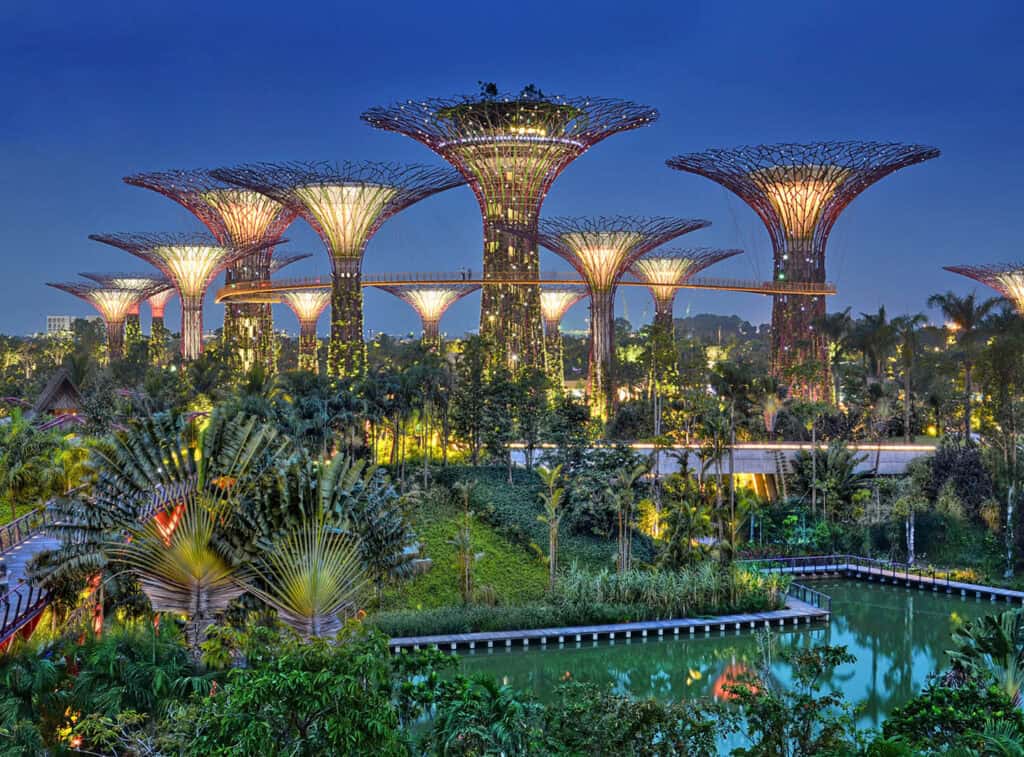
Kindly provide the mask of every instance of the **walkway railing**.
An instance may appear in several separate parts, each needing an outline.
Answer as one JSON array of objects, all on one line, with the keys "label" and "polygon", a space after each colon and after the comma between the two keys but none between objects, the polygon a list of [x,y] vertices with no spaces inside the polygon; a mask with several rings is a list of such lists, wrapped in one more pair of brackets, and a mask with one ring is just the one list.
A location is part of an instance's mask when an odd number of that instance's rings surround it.
[{"label": "walkway railing", "polygon": [[940,570],[930,566],[918,566],[896,561],[883,560],[848,554],[832,554],[830,555],[766,558],[739,561],[745,564],[767,572],[795,573],[802,572],[816,572],[828,570],[850,570],[865,569],[880,577],[906,580],[926,580],[930,583],[949,586],[951,581],[955,582],[956,578],[951,570]]},{"label": "walkway railing", "polygon": [[50,517],[45,509],[35,509],[0,527],[0,553],[7,551],[17,546],[42,530],[51,523]]},{"label": "walkway railing", "polygon": [[832,600],[831,596],[802,584],[796,582],[792,582],[787,593],[788,595],[805,603],[826,611],[831,615],[832,607]]},{"label": "walkway railing", "polygon": [[26,581],[0,598],[0,611],[2,611],[2,622],[0,622],[0,645],[5,644],[17,631],[30,622],[44,609],[47,603],[48,594],[44,588],[34,586]]}]

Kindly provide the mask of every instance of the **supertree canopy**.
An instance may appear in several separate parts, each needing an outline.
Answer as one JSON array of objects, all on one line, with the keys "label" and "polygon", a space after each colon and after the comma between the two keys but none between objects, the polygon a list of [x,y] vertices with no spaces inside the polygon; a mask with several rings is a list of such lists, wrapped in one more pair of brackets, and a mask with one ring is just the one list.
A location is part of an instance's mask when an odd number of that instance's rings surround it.
[{"label": "supertree canopy", "polygon": [[503,278],[503,283],[486,285],[482,294],[480,332],[496,345],[496,360],[540,369],[544,364],[539,289],[536,284],[507,283],[511,273],[535,282],[540,268],[535,234],[543,201],[556,177],[573,161],[593,145],[614,134],[650,124],[659,116],[655,109],[626,101],[609,99],[548,97],[531,85],[517,95],[486,94],[445,99],[414,100],[369,110],[361,117],[372,126],[407,135],[444,157],[462,173],[474,190],[484,218],[483,278]]},{"label": "supertree canopy", "polygon": [[[204,223],[220,244],[236,248],[252,246],[258,251],[229,263],[225,273],[226,283],[269,280],[274,246],[295,217],[295,212],[264,194],[224,183],[203,170],[179,170],[175,171],[143,173],[125,177],[126,183],[156,191],[184,206]],[[264,303],[227,303],[224,316],[224,340],[235,346],[232,354],[237,367],[245,371],[257,363],[269,369],[274,367],[273,323],[271,306]]]},{"label": "supertree canopy", "polygon": [[317,335],[317,323],[321,314],[331,302],[331,292],[328,288],[318,289],[306,289],[281,292],[281,301],[291,309],[298,318],[300,326],[298,369],[318,373],[318,355],[319,343]]},{"label": "supertree canopy", "polygon": [[74,295],[88,302],[100,313],[106,326],[108,359],[114,360],[122,358],[123,354],[126,318],[130,310],[149,295],[153,289],[153,285],[129,288],[109,286],[101,284],[80,282],[58,282],[47,285]]},{"label": "supertree canopy", "polygon": [[1011,302],[1018,314],[1024,316],[1024,264],[1019,263],[970,266],[945,266],[944,270],[959,274],[975,280],[990,287]]},{"label": "supertree canopy", "polygon": [[[939,156],[938,149],[916,145],[849,141],[742,147],[676,156],[666,162],[671,168],[701,175],[716,181],[740,196],[761,217],[770,235],[774,252],[773,277],[777,282],[825,283],[825,252],[828,237],[841,212],[867,187],[898,169]],[[815,325],[825,314],[825,300],[819,295],[774,295],[772,321],[772,368],[775,375],[789,383],[792,392],[808,400],[826,400],[829,396],[828,344],[815,332]]]},{"label": "supertree canopy", "polygon": [[236,259],[257,253],[256,247],[274,245],[278,240],[266,241],[243,247],[226,247],[204,234],[92,234],[90,238],[122,249],[148,262],[162,272],[171,282],[178,292],[182,304],[181,352],[183,359],[192,360],[199,356],[202,349],[203,312],[203,299],[206,289],[219,272]]},{"label": "supertree canopy", "polygon": [[269,265],[269,273],[274,274],[278,272],[282,269],[292,264],[301,260],[307,259],[312,257],[312,253],[295,253],[293,254],[275,254],[271,259]]},{"label": "supertree canopy", "polygon": [[629,271],[645,283],[655,302],[655,314],[654,325],[671,333],[673,325],[673,309],[675,297],[679,288],[698,273],[716,263],[742,253],[739,249],[675,248],[652,252],[635,261]]},{"label": "supertree canopy", "polygon": [[[136,273],[92,273],[82,272],[78,275],[108,287],[132,289],[137,288],[151,288],[150,298],[166,292],[173,293],[173,286],[164,276]],[[125,323],[125,342],[128,347],[135,343],[143,341],[139,311],[141,303],[141,298],[129,309]]]},{"label": "supertree canopy", "polygon": [[320,236],[330,256],[333,278],[331,339],[328,352],[328,374],[339,376],[358,375],[364,373],[366,360],[363,330],[361,275],[362,258],[368,241],[386,220],[408,206],[431,195],[464,183],[458,173],[447,168],[367,162],[334,164],[320,163],[261,164],[219,169],[212,173],[221,180],[266,194],[301,215]]},{"label": "supertree canopy", "polygon": [[614,404],[614,379],[612,375],[614,347],[614,301],[617,285],[622,275],[633,262],[651,250],[678,236],[711,225],[707,220],[663,217],[639,217],[618,216],[593,218],[550,218],[540,221],[538,233],[540,243],[565,259],[580,273],[587,285],[591,298],[591,348],[588,379],[591,401],[599,417],[607,418]]},{"label": "supertree canopy", "polygon": [[585,286],[569,284],[565,285],[543,285],[540,294],[541,311],[544,325],[545,341],[545,368],[551,387],[560,392],[564,387],[564,355],[563,342],[560,332],[560,324],[563,317],[570,307],[588,294]]},{"label": "supertree canopy", "polygon": [[382,286],[379,288],[403,300],[417,312],[421,319],[423,331],[423,342],[435,350],[441,347],[440,321],[447,309],[455,302],[480,288],[479,284],[451,285],[427,284],[410,284],[406,285]]}]

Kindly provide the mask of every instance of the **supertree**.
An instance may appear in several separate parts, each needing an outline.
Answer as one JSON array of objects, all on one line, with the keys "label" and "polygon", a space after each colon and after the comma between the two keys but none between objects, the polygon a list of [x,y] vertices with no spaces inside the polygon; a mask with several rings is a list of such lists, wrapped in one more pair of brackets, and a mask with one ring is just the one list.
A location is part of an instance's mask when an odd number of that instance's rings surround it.
[{"label": "supertree", "polygon": [[421,199],[464,183],[458,173],[447,168],[367,162],[320,163],[261,164],[219,169],[212,173],[219,179],[266,194],[301,215],[320,236],[329,254],[332,267],[331,335],[328,352],[328,373],[335,376],[355,376],[365,372],[366,356],[364,340],[361,277],[362,258],[368,241],[388,218]]},{"label": "supertree", "polygon": [[88,238],[120,248],[146,261],[162,272],[173,284],[181,300],[182,319],[181,328],[181,355],[186,360],[195,359],[202,352],[203,298],[207,288],[214,278],[232,262],[238,258],[255,254],[260,245],[273,246],[277,241],[266,241],[243,247],[226,247],[204,234],[93,234]]},{"label": "supertree", "polygon": [[300,325],[298,364],[299,370],[318,372],[318,359],[319,341],[317,335],[317,323],[322,313],[331,302],[331,290],[326,287],[322,289],[300,289],[281,292],[281,302],[289,307],[297,317]]},{"label": "supertree", "polygon": [[500,93],[492,86],[481,95],[442,99],[412,100],[366,111],[361,118],[374,127],[407,135],[436,152],[457,168],[472,186],[483,214],[483,277],[502,278],[504,283],[485,285],[481,302],[480,333],[496,345],[495,361],[542,369],[544,363],[539,286],[535,284],[508,283],[509,274],[521,274],[527,281],[536,281],[539,270],[539,254],[535,238],[542,204],[554,180],[570,163],[595,144],[616,133],[648,125],[658,118],[657,110],[627,101],[610,99],[549,97],[530,85],[517,95]]},{"label": "supertree", "polygon": [[[818,283],[825,282],[825,254],[828,237],[841,212],[867,187],[898,169],[939,156],[938,149],[916,145],[847,141],[752,146],[681,155],[666,161],[670,168],[705,176],[733,191],[756,212],[768,229],[773,248],[773,277],[777,282]],[[830,396],[827,342],[814,329],[825,313],[825,300],[820,295],[774,295],[771,334],[772,373],[789,383],[792,394],[811,400],[824,400]]]},{"label": "supertree", "polygon": [[568,284],[566,285],[545,285],[541,287],[540,300],[545,338],[545,368],[551,387],[560,392],[564,389],[564,352],[560,326],[561,320],[570,307],[587,295],[585,286]]},{"label": "supertree", "polygon": [[1010,263],[969,266],[945,266],[944,270],[965,276],[992,288],[1011,303],[1019,315],[1024,316],[1024,263]]},{"label": "supertree", "polygon": [[423,331],[422,339],[424,344],[435,350],[439,350],[442,342],[439,325],[441,319],[448,308],[455,302],[481,288],[478,284],[450,285],[428,284],[409,284],[405,285],[383,286],[377,287],[403,300],[417,312],[421,319]]},{"label": "supertree", "polygon": [[673,330],[673,310],[675,297],[679,288],[698,273],[716,263],[742,253],[742,250],[735,249],[683,248],[674,248],[653,252],[635,261],[629,271],[645,283],[655,302],[654,326],[670,334]]},{"label": "supertree", "polygon": [[151,315],[151,332],[150,336],[151,342],[160,345],[164,345],[168,339],[169,333],[164,323],[165,308],[170,299],[177,293],[173,286],[171,288],[150,296],[147,300],[150,307]]},{"label": "supertree", "polygon": [[55,282],[47,285],[77,296],[90,304],[101,314],[106,327],[108,360],[122,359],[123,355],[125,331],[125,320],[130,309],[148,296],[153,288],[145,286],[132,288],[113,287],[89,282]]},{"label": "supertree", "polygon": [[617,216],[592,218],[548,218],[540,221],[537,238],[541,244],[567,260],[580,274],[586,283],[591,299],[591,345],[588,380],[591,403],[599,418],[607,419],[615,403],[613,368],[614,342],[614,299],[619,280],[633,262],[655,248],[676,237],[711,225],[707,220],[663,217],[640,217]]},{"label": "supertree", "polygon": [[[92,273],[82,272],[78,275],[108,287],[132,289],[153,287],[149,298],[159,296],[166,292],[173,293],[173,286],[164,276],[135,273]],[[143,338],[140,320],[140,311],[141,299],[129,309],[125,323],[125,344],[129,349],[133,343],[142,343]]]},{"label": "supertree", "polygon": [[268,268],[270,275],[274,274],[278,272],[282,269],[298,261],[312,257],[312,253],[293,253],[295,254],[276,255],[272,256]]},{"label": "supertree", "polygon": [[[179,203],[195,215],[210,231],[221,245],[238,248],[252,247],[257,251],[231,262],[225,270],[226,283],[269,279],[274,247],[295,217],[295,212],[264,194],[228,184],[213,177],[206,170],[177,170],[136,174],[124,178],[125,183],[155,191]],[[263,303],[229,303],[225,306],[223,336],[226,343],[233,345],[232,357],[237,369],[247,370],[257,363],[270,370],[274,368],[273,319],[271,305]]]}]

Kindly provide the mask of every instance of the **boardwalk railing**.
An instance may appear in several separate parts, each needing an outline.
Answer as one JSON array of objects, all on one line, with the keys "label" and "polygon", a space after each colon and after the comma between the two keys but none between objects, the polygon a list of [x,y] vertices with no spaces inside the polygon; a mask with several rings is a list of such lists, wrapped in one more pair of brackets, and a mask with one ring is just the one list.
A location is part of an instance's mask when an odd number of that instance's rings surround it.
[{"label": "boardwalk railing", "polygon": [[925,579],[931,584],[949,586],[951,582],[957,582],[952,570],[941,570],[928,566],[918,566],[896,561],[883,560],[848,554],[827,555],[769,558],[746,560],[741,562],[762,571],[794,574],[806,572],[843,571],[864,569],[879,577],[897,579],[908,581],[912,579],[919,581]]},{"label": "boardwalk railing", "polygon": [[26,582],[21,584],[0,598],[0,612],[2,612],[2,622],[0,622],[0,645],[4,644],[20,629],[35,618],[46,607],[48,595],[45,589],[38,587]]},{"label": "boardwalk railing", "polygon": [[831,596],[794,581],[790,586],[787,595],[805,603],[823,610],[831,614],[832,608],[832,600]]},{"label": "boardwalk railing", "polygon": [[50,517],[45,509],[36,509],[0,527],[0,552],[5,552],[17,546],[46,527],[50,524]]}]

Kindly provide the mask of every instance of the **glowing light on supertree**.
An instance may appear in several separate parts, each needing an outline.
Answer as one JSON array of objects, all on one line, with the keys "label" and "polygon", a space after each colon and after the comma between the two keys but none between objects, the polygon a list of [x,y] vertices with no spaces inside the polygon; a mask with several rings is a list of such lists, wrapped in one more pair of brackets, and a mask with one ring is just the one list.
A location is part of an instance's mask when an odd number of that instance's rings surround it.
[{"label": "glowing light on supertree", "polygon": [[78,297],[92,305],[101,314],[106,327],[108,359],[117,360],[123,358],[125,328],[125,321],[130,309],[149,294],[151,287],[121,288],[92,283],[78,282],[55,282],[47,285]]},{"label": "glowing light on supertree", "polygon": [[[173,293],[173,286],[165,277],[147,274],[133,273],[92,273],[82,272],[78,275],[109,287],[131,289],[142,288],[151,290],[150,297],[157,296],[165,292]],[[129,309],[125,323],[125,345],[130,348],[133,343],[142,343],[143,337],[139,315],[141,299]]]},{"label": "glowing light on supertree", "polygon": [[368,241],[386,220],[408,206],[431,195],[464,183],[458,173],[448,168],[368,162],[332,164],[320,163],[262,164],[219,169],[212,172],[218,179],[266,194],[301,215],[319,235],[328,252],[332,267],[331,335],[328,352],[328,373],[337,376],[355,376],[365,372],[366,356],[363,335],[363,301],[361,283],[362,260]]},{"label": "glowing light on supertree", "polygon": [[[120,248],[146,261],[162,272],[173,284],[179,295],[182,307],[181,340],[181,355],[186,360],[196,359],[202,351],[203,313],[203,297],[211,281],[233,261],[256,252],[253,245],[238,248],[222,246],[213,239],[201,234],[93,234],[88,238]],[[276,244],[276,240],[261,243],[270,246]]]},{"label": "glowing light on supertree", "polygon": [[743,250],[698,248],[684,249],[679,248],[655,251],[637,260],[630,268],[630,272],[646,283],[655,303],[654,325],[670,334],[673,330],[673,310],[675,297],[679,288],[695,275],[716,263],[742,253]]},{"label": "glowing light on supertree", "polygon": [[615,134],[648,125],[658,118],[657,110],[630,102],[614,99],[549,97],[530,85],[517,95],[492,93],[443,99],[412,100],[366,111],[361,118],[374,127],[407,135],[442,156],[459,170],[473,188],[482,212],[484,229],[483,276],[505,279],[504,283],[485,285],[481,302],[480,333],[496,345],[495,361],[541,369],[544,365],[539,286],[507,282],[511,272],[535,281],[540,267],[535,233],[543,201],[556,178],[570,163],[595,144]]},{"label": "glowing light on supertree", "polygon": [[614,342],[614,302],[617,285],[622,275],[638,258],[676,237],[711,225],[707,220],[658,217],[636,217],[619,216],[592,218],[550,218],[540,221],[537,238],[541,244],[565,259],[578,271],[586,283],[591,297],[591,346],[588,381],[591,403],[599,418],[607,419],[615,402],[613,368]]},{"label": "glowing light on supertree", "polygon": [[318,373],[318,357],[319,341],[317,335],[317,325],[320,315],[331,302],[331,290],[325,289],[306,289],[281,292],[281,301],[290,308],[299,320],[300,327],[298,365],[299,370]]},{"label": "glowing light on supertree", "polygon": [[312,253],[296,253],[294,254],[275,254],[271,259],[269,265],[269,272],[271,275],[292,264],[301,260],[307,259],[313,257]]},{"label": "glowing light on supertree", "polygon": [[[251,247],[256,251],[229,264],[225,271],[226,283],[249,281],[264,281],[270,278],[274,247],[295,217],[295,213],[275,200],[259,192],[240,188],[218,180],[204,170],[177,170],[173,171],[142,173],[125,177],[126,183],[155,191],[179,203],[195,215],[210,231],[221,245],[234,248]],[[234,345],[233,356],[237,369],[247,370],[257,363],[273,371],[275,359],[272,310],[268,303],[228,303],[225,308],[223,335],[226,342]]]},{"label": "glowing light on supertree", "polygon": [[970,278],[992,288],[1011,303],[1019,315],[1024,316],[1024,264],[1019,263],[967,266],[944,266],[945,270]]},{"label": "glowing light on supertree", "polygon": [[440,321],[447,309],[455,302],[480,288],[479,284],[453,285],[422,284],[409,284],[407,285],[381,286],[379,288],[401,299],[411,306],[421,318],[423,333],[423,343],[436,350],[440,349],[442,342],[440,331]]},{"label": "glowing light on supertree", "polygon": [[540,303],[545,335],[545,370],[552,388],[560,392],[564,389],[564,348],[560,328],[561,321],[568,309],[588,294],[586,288],[579,285],[543,285],[540,294]]},{"label": "glowing light on supertree", "polygon": [[147,301],[150,307],[151,315],[151,340],[156,343],[160,344],[164,344],[169,336],[169,332],[164,323],[165,307],[170,300],[177,293],[173,286],[163,291],[150,296]]},{"label": "glowing light on supertree", "polygon": [[[899,169],[939,156],[938,149],[916,145],[848,141],[752,146],[681,155],[666,161],[669,167],[707,177],[733,191],[755,211],[767,227],[773,246],[773,278],[779,282],[825,283],[825,253],[829,234],[842,211],[867,187]],[[788,382],[792,393],[805,399],[826,401],[830,396],[827,342],[815,330],[815,325],[825,314],[824,296],[775,294],[772,317],[772,368],[774,375]]]}]

